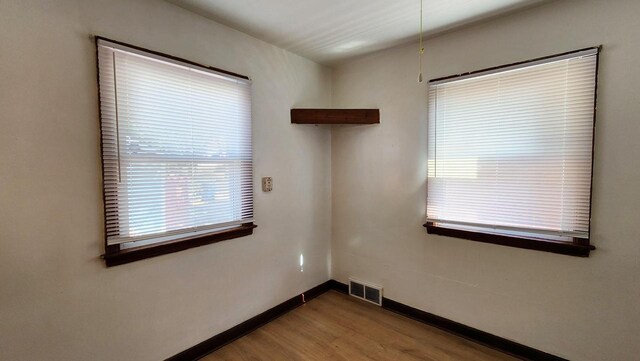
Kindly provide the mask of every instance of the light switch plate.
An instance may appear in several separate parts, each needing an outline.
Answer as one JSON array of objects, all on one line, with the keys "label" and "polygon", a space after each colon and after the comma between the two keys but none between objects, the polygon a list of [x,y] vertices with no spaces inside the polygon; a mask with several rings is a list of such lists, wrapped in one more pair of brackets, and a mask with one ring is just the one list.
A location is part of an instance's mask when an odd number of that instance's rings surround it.
[{"label": "light switch plate", "polygon": [[273,182],[272,177],[263,177],[262,180],[262,188],[263,192],[268,192],[272,191],[273,186]]}]

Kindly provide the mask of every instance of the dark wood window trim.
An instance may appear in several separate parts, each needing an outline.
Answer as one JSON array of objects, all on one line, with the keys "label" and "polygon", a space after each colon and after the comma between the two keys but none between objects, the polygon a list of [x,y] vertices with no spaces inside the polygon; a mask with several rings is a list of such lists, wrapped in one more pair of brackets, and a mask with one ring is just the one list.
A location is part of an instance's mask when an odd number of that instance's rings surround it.
[{"label": "dark wood window trim", "polygon": [[536,58],[528,60],[511,63],[498,66],[490,67],[468,72],[453,75],[430,79],[429,82],[434,82],[459,78],[464,76],[473,75],[490,71],[502,69],[515,66],[522,65],[534,62],[539,61],[556,58],[561,56],[574,54],[593,49],[598,50],[598,55],[602,51],[603,45],[599,45],[597,46],[589,47],[571,51]]},{"label": "dark wood window trim", "polygon": [[[110,245],[107,242],[107,225],[105,221],[105,244],[105,252],[101,257],[105,262],[107,267],[111,267],[189,249],[236,238],[252,235],[253,229],[257,227],[254,223],[245,223],[239,226],[190,238],[185,238],[157,243],[136,247],[122,249],[120,244]],[[93,36],[96,48],[96,60],[98,57],[98,41],[103,40],[162,57],[192,65],[193,66],[212,71],[247,80],[251,80],[248,76],[191,61],[186,59],[126,43],[99,36]],[[100,88],[100,82],[98,61],[96,61],[96,69],[98,92]],[[103,200],[104,210],[106,214],[106,195],[103,188]],[[100,122],[101,136],[101,152],[103,149],[102,122]],[[103,172],[105,168],[104,159],[104,154],[101,153],[101,159]],[[98,97],[99,113],[101,108],[100,97]]]},{"label": "dark wood window trim", "polygon": [[193,66],[212,71],[220,73],[247,80],[251,80],[248,76],[229,71],[215,67],[202,64],[186,59],[157,51],[138,46],[104,37],[96,35],[95,34],[94,39],[97,48],[98,40],[102,39],[102,40],[121,45],[165,58],[178,61],[184,63],[189,64]]},{"label": "dark wood window trim", "polygon": [[188,249],[198,247],[231,239],[247,236],[253,234],[253,229],[258,227],[252,223],[247,223],[240,226],[213,233],[207,234],[202,236],[186,239],[153,244],[139,247],[124,249],[120,249],[120,245],[111,245],[106,247],[105,254],[101,257],[105,260],[107,268],[149,258],[177,252]]},{"label": "dark wood window trim", "polygon": [[[431,222],[428,222],[423,225],[426,229],[428,234],[433,234],[457,238],[518,248],[535,250],[579,257],[589,257],[591,251],[596,249],[595,245],[591,245],[589,239],[583,239],[575,238],[571,241],[556,241],[540,238],[529,238],[461,230],[438,226]],[[581,52],[590,49],[597,49],[596,58],[595,80],[593,114],[592,142],[591,155],[591,181],[589,198],[589,231],[591,231],[591,206],[593,195],[593,174],[595,154],[595,131],[597,108],[598,88],[600,56],[603,46],[599,46],[591,47],[514,63],[469,72],[460,74],[431,79],[430,82],[453,79],[460,77],[509,67]]]},{"label": "dark wood window trim", "polygon": [[554,241],[542,239],[518,237],[494,234],[476,232],[447,228],[435,225],[430,222],[423,224],[429,234],[433,234],[481,242],[507,246],[541,251],[580,257],[588,257],[591,250],[595,250],[595,246],[589,244],[587,240],[580,240],[576,239],[572,242]]}]

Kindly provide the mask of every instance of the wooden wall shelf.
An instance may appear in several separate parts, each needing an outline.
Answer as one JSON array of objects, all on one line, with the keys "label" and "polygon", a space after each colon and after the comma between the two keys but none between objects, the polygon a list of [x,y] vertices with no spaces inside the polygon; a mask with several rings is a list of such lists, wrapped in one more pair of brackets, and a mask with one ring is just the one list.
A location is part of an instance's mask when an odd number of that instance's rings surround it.
[{"label": "wooden wall shelf", "polygon": [[379,109],[291,109],[291,123],[298,124],[376,124],[380,123],[380,118]]}]

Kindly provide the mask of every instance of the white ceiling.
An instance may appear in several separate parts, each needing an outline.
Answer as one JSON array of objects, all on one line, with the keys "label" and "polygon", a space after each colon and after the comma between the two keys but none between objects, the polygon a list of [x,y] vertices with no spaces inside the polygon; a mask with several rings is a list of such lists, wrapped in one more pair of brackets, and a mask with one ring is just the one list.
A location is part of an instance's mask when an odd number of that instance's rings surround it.
[{"label": "white ceiling", "polygon": [[[419,28],[420,0],[167,0],[173,3],[278,46],[321,63],[329,64],[352,57],[417,39]],[[425,33],[430,35],[542,2],[546,0],[424,0],[424,9]]]}]

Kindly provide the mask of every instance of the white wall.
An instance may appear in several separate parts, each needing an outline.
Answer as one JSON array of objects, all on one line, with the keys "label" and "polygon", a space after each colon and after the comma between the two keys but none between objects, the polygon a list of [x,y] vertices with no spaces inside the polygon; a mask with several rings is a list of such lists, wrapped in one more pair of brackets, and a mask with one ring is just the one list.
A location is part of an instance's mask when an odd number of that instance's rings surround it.
[{"label": "white wall", "polygon": [[640,27],[638,21],[640,2],[634,0],[584,1],[558,1],[431,39],[426,44],[426,79],[460,73],[601,44],[605,46],[601,58],[593,195],[592,242],[599,248],[587,259],[506,247],[426,234],[422,226],[425,217],[426,171],[426,84],[417,84],[417,44],[390,49],[342,65],[333,72],[334,107],[369,107],[381,109],[381,125],[337,127],[332,131],[332,258],[334,278],[345,283],[350,275],[383,285],[387,297],[521,343],[574,360],[636,360],[640,352],[640,170],[638,158],[640,154]]},{"label": "white wall", "polygon": [[[198,343],[330,278],[330,129],[290,125],[289,110],[292,106],[325,107],[331,102],[329,69],[159,0],[0,0],[0,360],[161,360]],[[255,172],[255,216],[257,226],[254,235],[107,269],[98,257],[103,251],[103,221],[95,47],[88,34],[101,35],[247,75],[253,77],[254,152]],[[274,192],[261,193],[259,176],[274,176]],[[299,272],[299,253],[305,256],[304,272]]]},{"label": "white wall", "polygon": [[[440,36],[427,42],[426,79],[602,44],[593,208],[593,242],[598,248],[588,260],[428,235],[421,226],[425,212],[426,146],[426,87],[416,83],[416,44],[380,52],[342,65],[334,71],[159,0],[0,0],[0,336],[0,359],[115,360],[153,360],[166,358],[328,279],[330,262],[334,278],[344,282],[351,275],[384,285],[387,297],[540,349],[576,360],[633,360],[640,352],[640,277],[639,183],[640,93],[640,32],[637,23],[640,3],[631,0],[605,1],[560,1]],[[104,249],[95,53],[89,34],[97,34],[252,76],[253,88],[256,231],[255,235],[107,269],[97,257]],[[326,128],[290,125],[288,112],[291,107],[330,107],[381,107],[381,125]],[[274,176],[274,192],[266,194],[259,190],[259,176]],[[305,270],[299,273],[298,254],[305,253]],[[328,259],[330,238],[333,260]]]}]

